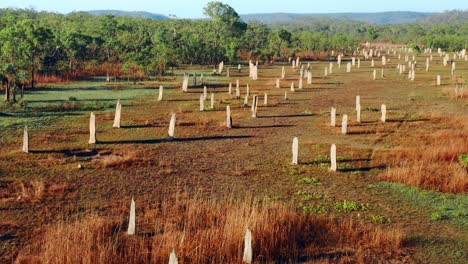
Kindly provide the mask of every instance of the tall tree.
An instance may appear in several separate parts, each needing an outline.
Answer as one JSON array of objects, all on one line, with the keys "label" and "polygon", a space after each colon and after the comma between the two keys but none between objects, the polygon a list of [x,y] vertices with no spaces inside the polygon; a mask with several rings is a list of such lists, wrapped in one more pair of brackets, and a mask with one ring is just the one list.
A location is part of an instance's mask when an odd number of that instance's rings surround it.
[{"label": "tall tree", "polygon": [[[32,19],[28,18],[18,19],[17,18],[10,21],[0,32],[1,53],[0,60],[5,63],[12,65],[12,68],[27,70],[31,73],[31,87],[34,88],[34,80],[35,73],[46,55],[47,51],[50,47],[49,42],[53,37],[51,31],[41,26]],[[12,77],[14,75],[8,75]]]},{"label": "tall tree", "polygon": [[212,19],[210,30],[211,34],[209,35],[213,41],[214,49],[213,63],[218,63],[221,59],[223,53],[231,47],[233,46],[233,39],[240,39],[243,35],[247,28],[247,24],[243,21],[235,10],[227,4],[215,1],[216,2],[209,2],[204,9],[204,14]]}]

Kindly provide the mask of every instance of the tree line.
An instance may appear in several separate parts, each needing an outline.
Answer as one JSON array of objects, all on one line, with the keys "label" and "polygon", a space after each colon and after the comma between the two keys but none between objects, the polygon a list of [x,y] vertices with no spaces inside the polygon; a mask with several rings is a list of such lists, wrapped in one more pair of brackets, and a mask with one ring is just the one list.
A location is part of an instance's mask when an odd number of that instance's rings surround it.
[{"label": "tree line", "polygon": [[17,90],[23,92],[25,86],[33,87],[37,75],[46,76],[59,76],[63,79],[90,75],[125,76],[133,79],[165,74],[171,69],[182,64],[196,64],[215,65],[221,61],[235,63],[242,59],[253,59],[261,62],[284,59],[297,54],[329,54],[331,50],[349,53],[356,49],[360,42],[381,40],[386,41],[400,41],[406,43],[421,40],[420,44],[448,49],[460,49],[468,33],[467,23],[446,25],[389,25],[379,26],[358,22],[323,18],[316,20],[300,19],[287,25],[268,25],[258,22],[245,23],[233,8],[220,2],[209,2],[203,12],[209,19],[198,20],[180,19],[158,20],[130,17],[119,17],[111,15],[96,16],[83,12],[71,13],[67,15],[26,9],[0,9],[0,80],[6,91],[6,100],[10,101],[10,94],[16,95]]},{"label": "tree line", "polygon": [[386,24],[375,24],[357,21],[336,19],[324,17],[319,18],[313,17],[305,17],[286,22],[272,23],[271,26],[273,30],[284,29],[289,31],[296,35],[301,35],[307,32],[314,32],[318,34],[326,34],[330,35],[343,34],[353,39],[361,40],[361,42],[368,41],[381,42],[397,44],[419,45],[424,47],[441,48],[448,51],[458,51],[467,48],[468,34],[468,21],[466,18],[468,12],[454,11],[450,11],[433,16],[416,23]]}]

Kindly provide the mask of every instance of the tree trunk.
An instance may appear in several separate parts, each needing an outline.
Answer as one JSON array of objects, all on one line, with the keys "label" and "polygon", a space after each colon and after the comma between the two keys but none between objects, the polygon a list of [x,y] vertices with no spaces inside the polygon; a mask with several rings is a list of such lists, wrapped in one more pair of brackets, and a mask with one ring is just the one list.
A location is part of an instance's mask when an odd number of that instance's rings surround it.
[{"label": "tree trunk", "polygon": [[35,70],[34,72],[34,66],[31,71],[31,88],[34,89],[34,81],[35,77],[34,74]]},{"label": "tree trunk", "polygon": [[24,93],[25,85],[26,84],[22,83],[21,90],[21,98],[25,97],[24,96]]},{"label": "tree trunk", "polygon": [[16,103],[16,85],[14,90],[13,88],[13,97],[12,100],[13,98],[12,102],[15,103]]},{"label": "tree trunk", "polygon": [[4,101],[7,102],[9,102],[10,98],[9,92],[10,90],[10,81],[8,81],[5,91],[5,97]]}]

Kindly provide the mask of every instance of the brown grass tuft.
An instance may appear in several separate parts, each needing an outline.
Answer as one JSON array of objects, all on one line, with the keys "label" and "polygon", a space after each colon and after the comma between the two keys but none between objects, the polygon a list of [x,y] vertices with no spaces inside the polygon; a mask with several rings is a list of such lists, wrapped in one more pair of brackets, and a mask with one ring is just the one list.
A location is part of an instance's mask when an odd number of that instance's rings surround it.
[{"label": "brown grass tuft", "polygon": [[9,186],[0,188],[0,204],[3,204],[16,201],[21,202],[30,202],[35,203],[41,201],[44,197],[49,196],[62,197],[66,194],[71,190],[67,183],[63,183],[49,184],[45,183],[42,179],[33,179],[35,180],[23,181],[13,181],[7,185]]},{"label": "brown grass tuft", "polygon": [[43,181],[39,180],[32,180],[28,182],[23,181],[18,183],[19,193],[18,200],[28,201],[35,202],[41,200],[42,200],[43,197],[45,192],[45,185]]},{"label": "brown grass tuft", "polygon": [[135,152],[127,152],[123,154],[113,154],[105,156],[99,159],[98,163],[98,167],[119,167],[123,168],[131,166],[132,164],[138,160],[138,158]]},{"label": "brown grass tuft", "polygon": [[279,204],[269,204],[205,201],[190,199],[171,202],[166,201],[145,212],[137,202],[137,235],[129,237],[125,233],[127,220],[111,220],[96,216],[91,216],[72,223],[63,222],[48,228],[30,252],[22,252],[18,258],[25,262],[28,258],[39,259],[41,263],[167,263],[170,251],[174,248],[181,263],[241,263],[242,259],[244,233],[247,227],[253,231],[253,246],[255,262],[340,261],[364,262],[366,263],[384,260],[401,258],[404,235],[397,229],[385,230],[369,224],[364,224],[350,218],[343,220],[299,213]]},{"label": "brown grass tuft", "polygon": [[468,193],[468,171],[460,163],[458,159],[459,155],[468,153],[468,134],[464,128],[462,131],[444,130],[420,137],[416,146],[410,146],[389,151],[380,154],[378,158],[379,162],[386,164],[390,167],[381,174],[381,178],[388,181],[399,182],[414,186],[418,186],[437,191],[453,193]]},{"label": "brown grass tuft", "polygon": [[464,193],[468,192],[468,177],[466,169],[461,166],[461,165],[453,163],[448,164],[442,163],[431,163],[414,161],[414,163],[402,164],[396,167],[390,168],[385,171],[381,174],[381,178],[388,181],[405,183],[412,186],[423,187],[436,191],[454,193]]}]

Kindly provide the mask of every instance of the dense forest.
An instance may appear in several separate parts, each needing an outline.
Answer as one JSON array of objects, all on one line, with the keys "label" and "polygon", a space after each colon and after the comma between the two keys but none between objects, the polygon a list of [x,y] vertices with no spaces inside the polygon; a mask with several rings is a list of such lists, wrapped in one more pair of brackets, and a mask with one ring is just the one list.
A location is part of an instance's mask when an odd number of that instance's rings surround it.
[{"label": "dense forest", "polygon": [[[332,35],[343,34],[359,41],[366,41],[383,42],[413,45],[418,45],[428,47],[436,47],[451,51],[464,49],[468,38],[468,19],[453,20],[452,22],[435,22],[438,21],[452,21],[447,14],[436,15],[431,19],[423,20],[419,23],[391,24],[371,24],[364,22],[349,20],[342,20],[330,18],[301,18],[284,23],[273,23],[269,26],[274,29],[284,29],[294,33],[299,36],[307,32],[314,32],[323,35]],[[458,12],[449,12],[451,14]]]},{"label": "dense forest", "polygon": [[93,15],[83,12],[71,13],[67,15],[26,9],[0,9],[0,77],[2,84],[13,89],[27,85],[34,86],[34,80],[46,76],[53,76],[61,80],[88,76],[93,74],[137,78],[166,74],[173,68],[181,64],[200,64],[213,65],[221,61],[232,63],[245,59],[254,59],[263,62],[283,59],[299,54],[316,58],[333,50],[347,53],[351,52],[362,43],[368,41],[415,45],[452,50],[459,50],[465,48],[468,37],[468,22],[379,25],[353,21],[328,18],[300,18],[285,24],[276,24],[268,25],[253,21],[246,24],[233,8],[220,2],[209,2],[203,11],[209,19],[199,20],[178,19],[158,20],[136,17],[122,17],[111,15]]}]

